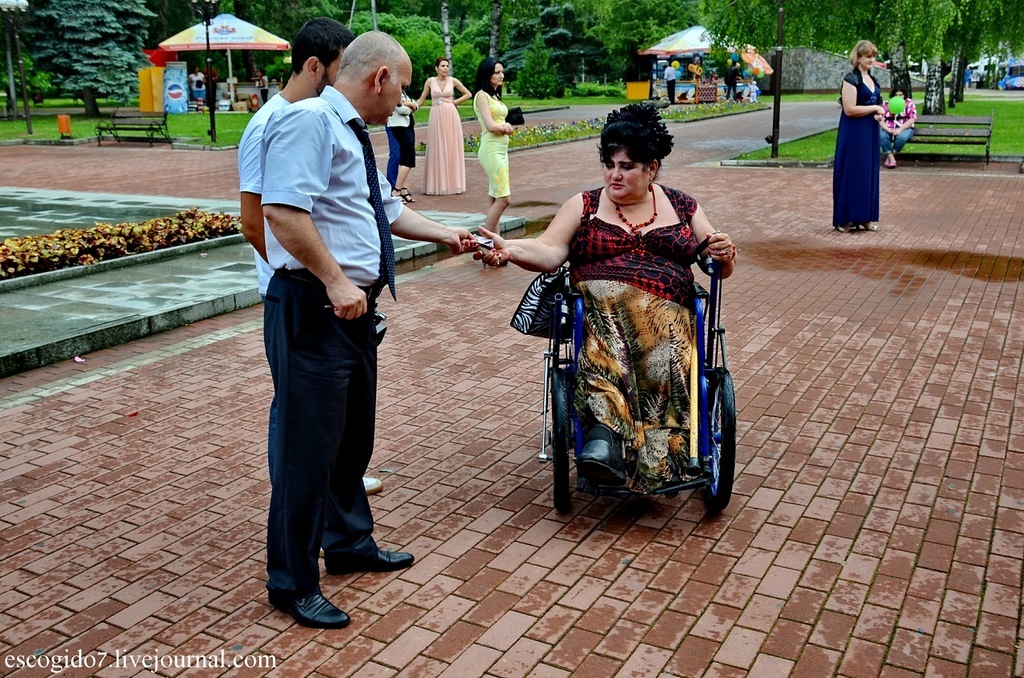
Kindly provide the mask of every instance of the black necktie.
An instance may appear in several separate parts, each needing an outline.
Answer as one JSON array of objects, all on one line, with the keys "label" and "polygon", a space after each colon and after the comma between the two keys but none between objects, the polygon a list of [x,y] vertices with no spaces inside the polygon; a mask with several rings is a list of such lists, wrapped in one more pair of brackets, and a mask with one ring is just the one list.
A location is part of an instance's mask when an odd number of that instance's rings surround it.
[{"label": "black necktie", "polygon": [[395,288],[395,262],[394,247],[388,218],[384,210],[373,149],[370,139],[365,127],[360,120],[354,119],[348,123],[354,131],[362,146],[363,156],[367,182],[370,196],[369,201],[373,208],[381,243],[381,258],[379,270],[380,278],[386,281],[393,297],[397,300]]}]

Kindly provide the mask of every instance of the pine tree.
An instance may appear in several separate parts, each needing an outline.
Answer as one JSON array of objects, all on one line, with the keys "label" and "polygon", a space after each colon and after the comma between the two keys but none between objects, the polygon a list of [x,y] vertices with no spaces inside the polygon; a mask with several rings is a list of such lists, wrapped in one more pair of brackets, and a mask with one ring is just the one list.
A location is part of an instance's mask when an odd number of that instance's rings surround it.
[{"label": "pine tree", "polygon": [[39,67],[54,73],[54,82],[69,92],[81,92],[86,114],[99,115],[96,98],[101,95],[128,102],[138,85],[137,71],[147,63],[142,50],[146,40],[148,23],[153,14],[146,7],[144,0],[43,0],[33,6],[29,30],[32,35],[33,54]]}]

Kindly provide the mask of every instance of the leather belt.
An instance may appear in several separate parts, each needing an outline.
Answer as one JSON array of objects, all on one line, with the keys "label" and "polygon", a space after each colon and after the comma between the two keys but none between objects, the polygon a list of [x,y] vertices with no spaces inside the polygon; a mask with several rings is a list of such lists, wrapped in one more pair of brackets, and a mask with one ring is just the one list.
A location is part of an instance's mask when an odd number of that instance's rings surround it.
[{"label": "leather belt", "polygon": [[[275,274],[280,275],[285,278],[323,287],[323,282],[315,275],[307,269],[297,269],[293,270],[283,268],[275,270]],[[367,294],[368,301],[371,303],[375,302],[386,285],[383,281],[379,280],[368,286],[357,286]]]}]

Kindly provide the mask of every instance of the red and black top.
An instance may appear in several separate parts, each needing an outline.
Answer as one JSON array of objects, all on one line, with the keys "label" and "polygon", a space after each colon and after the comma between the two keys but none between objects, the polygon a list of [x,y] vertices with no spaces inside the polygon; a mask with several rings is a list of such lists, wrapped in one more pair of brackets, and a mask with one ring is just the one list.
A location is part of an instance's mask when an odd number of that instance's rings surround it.
[{"label": "red and black top", "polygon": [[584,207],[580,226],[571,243],[568,259],[573,286],[584,280],[611,280],[629,284],[656,296],[684,305],[689,305],[694,295],[694,279],[690,266],[696,262],[697,241],[689,223],[699,204],[691,197],[674,189],[662,187],[680,221],[674,225],[658,227],[635,236],[620,226],[603,221],[596,216],[602,189],[582,192]]}]

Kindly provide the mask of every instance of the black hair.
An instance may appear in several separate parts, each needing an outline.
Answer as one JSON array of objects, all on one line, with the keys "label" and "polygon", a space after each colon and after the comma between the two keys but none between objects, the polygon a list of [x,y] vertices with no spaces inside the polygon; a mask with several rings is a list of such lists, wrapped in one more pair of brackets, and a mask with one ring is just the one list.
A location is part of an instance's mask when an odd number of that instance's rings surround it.
[{"label": "black hair", "polygon": [[671,152],[674,142],[657,110],[651,104],[630,104],[609,114],[602,130],[599,148],[601,162],[606,165],[610,164],[612,156],[619,151],[625,151],[631,160],[649,166],[655,161],[661,162]]},{"label": "black hair", "polygon": [[496,68],[501,62],[493,57],[487,57],[482,60],[477,69],[474,91],[482,91],[489,95],[501,100],[502,86],[495,88],[491,85],[491,77],[494,75]]},{"label": "black hair", "polygon": [[890,99],[898,95],[896,94],[901,92],[905,99],[910,98],[908,93],[902,86],[894,85],[891,90],[890,95]]},{"label": "black hair", "polygon": [[355,35],[346,27],[337,21],[326,17],[316,17],[306,22],[299,30],[292,45],[292,71],[297,74],[302,72],[303,66],[310,57],[316,57],[326,67],[338,60],[342,49],[348,46],[355,39]]}]

